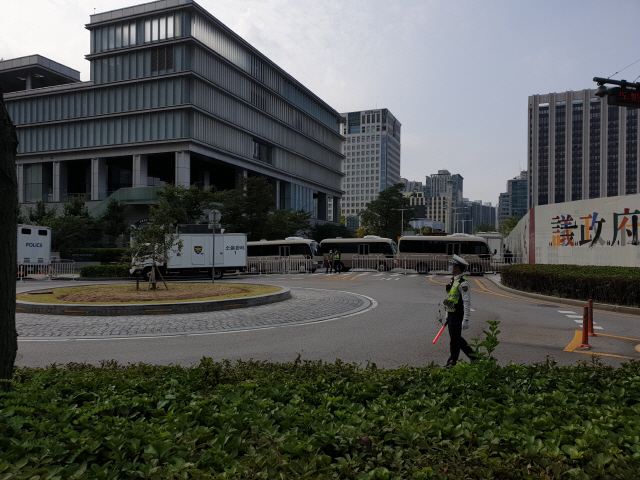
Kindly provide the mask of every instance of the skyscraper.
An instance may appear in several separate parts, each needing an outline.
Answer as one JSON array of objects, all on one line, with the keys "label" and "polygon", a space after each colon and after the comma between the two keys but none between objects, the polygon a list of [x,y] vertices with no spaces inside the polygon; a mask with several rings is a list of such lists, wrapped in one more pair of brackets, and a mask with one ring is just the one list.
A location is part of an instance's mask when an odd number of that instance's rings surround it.
[{"label": "skyscraper", "polygon": [[352,220],[347,226],[354,226],[361,211],[365,209],[367,204],[378,197],[380,191],[400,182],[401,140],[401,123],[386,109],[371,110],[342,113],[345,121],[342,127],[342,133],[345,137],[343,171],[345,175],[342,186],[344,193],[342,200],[343,209],[341,214]]},{"label": "skyscraper", "polygon": [[606,99],[596,98],[594,89],[581,90],[530,96],[528,102],[528,160],[529,166],[528,207],[586,199],[616,196],[639,193],[638,145],[640,134],[638,127],[638,109],[608,106]]},{"label": "skyscraper", "polygon": [[527,204],[527,195],[528,175],[527,171],[521,171],[520,175],[507,181],[507,191],[500,194],[498,210],[498,224],[510,217],[515,216],[519,219],[525,216],[528,211]]}]

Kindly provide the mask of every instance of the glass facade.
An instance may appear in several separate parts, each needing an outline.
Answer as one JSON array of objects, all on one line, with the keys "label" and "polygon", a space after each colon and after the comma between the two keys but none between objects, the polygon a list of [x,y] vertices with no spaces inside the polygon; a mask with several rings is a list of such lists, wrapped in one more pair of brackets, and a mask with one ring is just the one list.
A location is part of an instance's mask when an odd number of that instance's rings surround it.
[{"label": "glass facade", "polygon": [[595,90],[586,89],[581,91],[573,91],[530,96],[528,112],[529,120],[529,183],[528,206],[592,199],[638,193],[639,189],[638,166],[640,162],[638,147],[638,109],[613,106],[595,96]]}]

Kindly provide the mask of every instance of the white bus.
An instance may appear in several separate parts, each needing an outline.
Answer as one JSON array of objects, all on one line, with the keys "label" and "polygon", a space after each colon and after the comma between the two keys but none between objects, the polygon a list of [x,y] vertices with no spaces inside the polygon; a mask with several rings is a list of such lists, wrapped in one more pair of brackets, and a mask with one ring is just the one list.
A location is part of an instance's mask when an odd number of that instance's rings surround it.
[{"label": "white bus", "polygon": [[341,271],[348,271],[353,268],[368,269],[373,269],[383,271],[391,270],[394,266],[394,261],[397,250],[396,243],[390,239],[372,235],[368,235],[363,238],[331,238],[325,239],[320,242],[321,249],[326,261],[328,252],[338,250],[340,253]]},{"label": "white bus", "polygon": [[317,242],[311,239],[305,239],[301,237],[288,237],[283,240],[264,240],[247,242],[247,272],[307,271],[313,272],[323,264],[323,257]]},{"label": "white bus", "polygon": [[479,274],[492,269],[491,262],[491,252],[487,243],[486,239],[476,236],[460,233],[450,235],[440,236],[419,235],[415,236],[404,236],[399,239],[398,246],[398,267],[415,269],[419,273],[424,274],[434,270],[448,270],[448,263],[454,254],[458,255],[466,260],[469,264],[469,272]]}]

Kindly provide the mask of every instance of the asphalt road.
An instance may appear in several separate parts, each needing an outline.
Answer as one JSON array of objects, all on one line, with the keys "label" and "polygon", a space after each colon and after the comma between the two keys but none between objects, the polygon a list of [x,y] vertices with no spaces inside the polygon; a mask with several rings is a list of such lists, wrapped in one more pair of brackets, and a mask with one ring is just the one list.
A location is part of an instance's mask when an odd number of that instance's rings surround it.
[{"label": "asphalt road", "polygon": [[[101,360],[114,359],[122,363],[143,363],[193,365],[205,356],[218,360],[250,359],[283,362],[292,361],[300,354],[303,359],[360,363],[374,362],[378,367],[422,366],[435,362],[443,366],[448,356],[449,338],[446,331],[435,346],[432,341],[439,329],[437,318],[449,277],[369,271],[343,274],[305,274],[226,277],[223,282],[245,282],[287,286],[310,294],[309,298],[323,298],[329,303],[332,296],[347,297],[354,293],[370,302],[366,308],[344,314],[295,325],[267,324],[256,328],[219,332],[201,332],[196,335],[118,336],[99,339],[47,338],[34,339],[24,335],[19,336],[18,365],[40,367],[55,363],[84,362],[99,364]],[[469,277],[472,288],[472,311],[469,329],[462,334],[470,343],[473,338],[484,339],[483,331],[488,328],[487,321],[499,320],[499,345],[494,353],[500,364],[544,362],[550,356],[561,366],[592,360],[596,353],[604,364],[615,365],[640,357],[635,347],[640,344],[640,315],[614,313],[596,310],[594,316],[598,336],[590,338],[591,350],[577,348],[576,333],[581,327],[581,307],[523,297],[500,289],[490,275],[483,277]],[[288,306],[283,301],[278,307],[305,317],[305,308],[322,309],[323,305],[299,301]],[[18,291],[62,285],[68,286],[70,282],[30,282],[18,282]],[[258,324],[261,316],[277,315],[274,310],[252,307]],[[19,332],[26,328],[28,317],[18,313],[16,319]],[[44,316],[38,321],[46,323],[60,321],[52,316]],[[79,329],[82,320],[77,319]]]}]

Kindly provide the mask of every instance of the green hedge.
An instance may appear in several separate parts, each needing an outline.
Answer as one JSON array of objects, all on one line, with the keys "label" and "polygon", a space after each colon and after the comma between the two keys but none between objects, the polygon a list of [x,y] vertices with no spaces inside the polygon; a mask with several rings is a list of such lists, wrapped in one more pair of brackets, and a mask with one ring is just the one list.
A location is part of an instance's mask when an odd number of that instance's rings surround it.
[{"label": "green hedge", "polygon": [[93,256],[94,261],[99,261],[103,263],[115,263],[123,261],[123,257],[126,261],[127,257],[130,261],[130,249],[126,248],[77,248],[67,252],[60,252],[63,258],[68,255],[84,255],[89,254]]},{"label": "green hedge", "polygon": [[115,277],[126,277],[130,276],[130,265],[89,265],[81,268],[80,275],[82,277],[92,278]]},{"label": "green hedge", "polygon": [[348,479],[352,480],[441,479],[637,479],[640,465],[640,362],[631,362],[615,368],[595,363],[558,368],[554,363],[526,366],[511,364],[501,368],[486,362],[462,363],[449,370],[434,366],[381,370],[372,365],[362,368],[351,364],[296,361],[285,365],[262,362],[217,363],[207,358],[194,367],[104,364],[101,368],[79,363],[43,369],[16,368],[11,393],[0,394],[0,479],[105,479],[128,478],[171,479]]},{"label": "green hedge", "polygon": [[600,303],[635,307],[640,306],[640,269],[628,267],[607,267],[564,265],[532,265],[525,264],[508,266],[501,270],[502,283],[508,287],[523,291],[579,300],[593,299],[595,303]]}]

